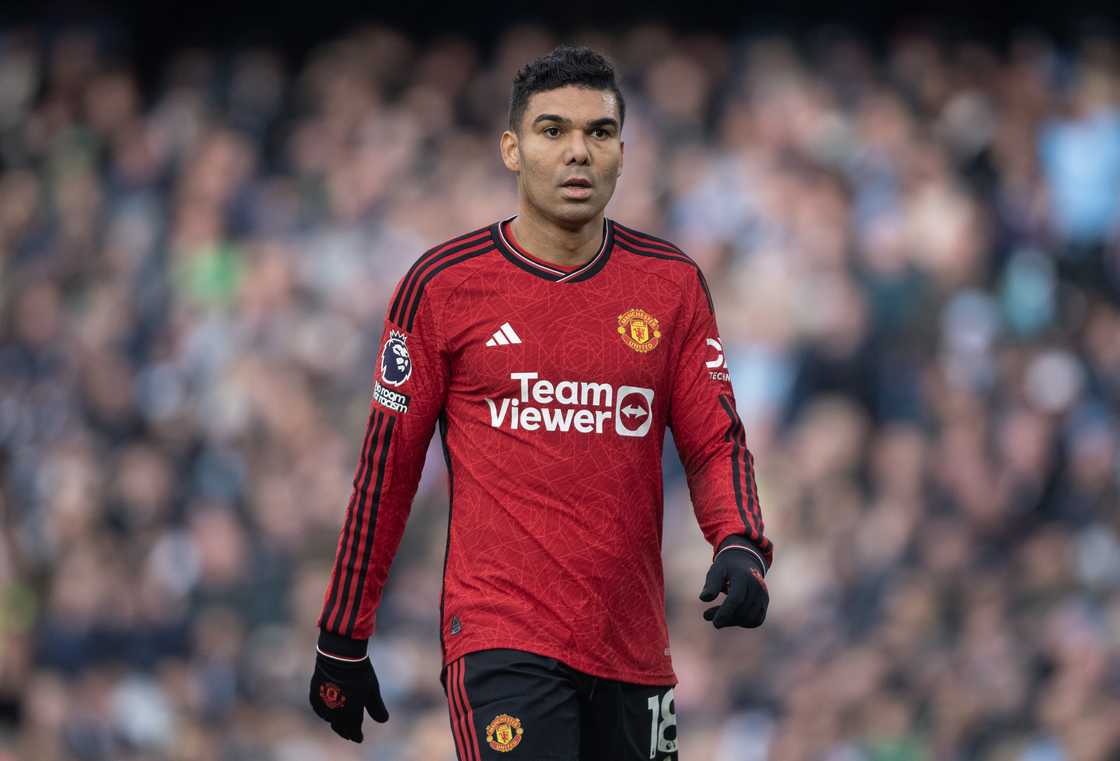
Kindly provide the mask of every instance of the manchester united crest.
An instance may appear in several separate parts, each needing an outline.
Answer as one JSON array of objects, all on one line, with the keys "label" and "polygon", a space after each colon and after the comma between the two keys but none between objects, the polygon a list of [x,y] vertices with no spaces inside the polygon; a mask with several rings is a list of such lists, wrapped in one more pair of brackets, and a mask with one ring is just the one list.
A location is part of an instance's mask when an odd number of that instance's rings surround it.
[{"label": "manchester united crest", "polygon": [[661,337],[660,324],[658,320],[643,309],[631,309],[618,316],[618,332],[624,342],[631,348],[640,353],[647,353],[656,348]]},{"label": "manchester united crest", "polygon": [[346,696],[341,690],[339,686],[332,683],[325,683],[320,686],[320,696],[326,706],[332,710],[336,710],[344,705],[346,701]]},{"label": "manchester united crest", "polygon": [[486,739],[491,748],[500,752],[507,752],[516,748],[521,741],[524,731],[518,718],[503,713],[495,717],[486,727]]}]

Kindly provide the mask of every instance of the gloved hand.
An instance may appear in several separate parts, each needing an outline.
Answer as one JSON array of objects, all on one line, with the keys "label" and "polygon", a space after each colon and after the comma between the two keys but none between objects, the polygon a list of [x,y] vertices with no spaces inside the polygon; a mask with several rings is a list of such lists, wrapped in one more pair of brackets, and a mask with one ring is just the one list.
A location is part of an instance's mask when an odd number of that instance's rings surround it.
[{"label": "gloved hand", "polygon": [[712,621],[716,629],[732,626],[755,628],[761,625],[765,619],[769,600],[768,588],[764,579],[765,565],[755,550],[744,540],[738,537],[730,537],[722,543],[707,574],[704,586],[699,596],[701,601],[708,602],[714,601],[720,592],[727,592],[722,604],[708,608],[703,614],[704,620]]},{"label": "gloved hand", "polygon": [[309,697],[311,705],[316,714],[329,723],[332,729],[343,738],[360,743],[364,739],[361,729],[364,709],[376,722],[383,723],[388,721],[389,716],[381,695],[378,681],[368,656],[353,659],[354,649],[345,655],[336,655],[324,650],[324,639],[334,636],[323,633],[320,640],[314,673],[311,680]]}]

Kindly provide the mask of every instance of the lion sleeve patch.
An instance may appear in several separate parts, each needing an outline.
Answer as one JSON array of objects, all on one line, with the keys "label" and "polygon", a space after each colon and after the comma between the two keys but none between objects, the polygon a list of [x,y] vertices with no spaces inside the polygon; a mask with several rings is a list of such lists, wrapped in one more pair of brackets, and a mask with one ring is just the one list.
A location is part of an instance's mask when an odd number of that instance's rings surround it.
[{"label": "lion sleeve patch", "polygon": [[404,333],[392,330],[382,350],[380,365],[382,381],[389,386],[398,387],[405,383],[412,374],[412,363],[406,343],[407,337]]}]

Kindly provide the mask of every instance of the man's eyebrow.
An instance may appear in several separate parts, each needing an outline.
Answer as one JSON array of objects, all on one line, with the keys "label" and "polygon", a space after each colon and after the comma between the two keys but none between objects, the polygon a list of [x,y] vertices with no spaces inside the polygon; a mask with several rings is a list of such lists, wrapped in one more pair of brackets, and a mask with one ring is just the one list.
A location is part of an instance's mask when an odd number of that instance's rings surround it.
[{"label": "man's eyebrow", "polygon": [[533,122],[534,125],[543,121],[552,121],[563,124],[571,124],[571,121],[565,117],[554,114],[544,113],[536,117]]},{"label": "man's eyebrow", "polygon": [[[571,120],[565,117],[554,114],[544,113],[536,117],[533,122],[533,125],[546,121],[551,121],[568,126],[572,124]],[[586,125],[590,128],[594,128],[609,126],[618,127],[618,121],[611,117],[603,117],[591,121]]]},{"label": "man's eyebrow", "polygon": [[611,117],[603,117],[589,122],[587,126],[592,128],[612,126],[616,128],[619,126],[617,120]]}]

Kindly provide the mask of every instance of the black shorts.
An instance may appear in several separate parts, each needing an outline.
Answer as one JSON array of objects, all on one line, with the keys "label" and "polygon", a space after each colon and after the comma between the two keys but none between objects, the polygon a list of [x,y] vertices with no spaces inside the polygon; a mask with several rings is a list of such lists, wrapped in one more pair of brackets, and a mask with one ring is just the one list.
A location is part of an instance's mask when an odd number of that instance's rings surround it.
[{"label": "black shorts", "polygon": [[459,761],[600,761],[678,761],[676,720],[673,685],[659,686],[638,685],[587,675],[556,659],[516,650],[487,650],[469,654],[448,665],[440,675],[449,703],[451,727]]}]

